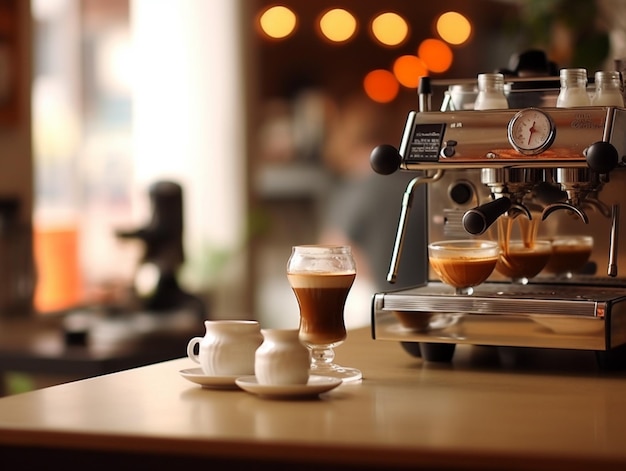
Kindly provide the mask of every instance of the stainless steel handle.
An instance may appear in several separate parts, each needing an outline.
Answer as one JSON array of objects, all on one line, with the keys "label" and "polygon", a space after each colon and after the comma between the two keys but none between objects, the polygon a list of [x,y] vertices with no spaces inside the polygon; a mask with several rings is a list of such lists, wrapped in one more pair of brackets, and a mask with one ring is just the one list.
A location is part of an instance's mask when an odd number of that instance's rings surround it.
[{"label": "stainless steel handle", "polygon": [[403,249],[404,240],[406,229],[406,224],[411,206],[413,201],[413,193],[416,186],[423,184],[434,182],[440,179],[444,174],[444,170],[438,170],[435,174],[419,176],[411,180],[408,185],[403,196],[401,212],[398,225],[389,271],[387,277],[388,283],[395,283],[397,279],[398,268],[399,264],[399,259]]}]

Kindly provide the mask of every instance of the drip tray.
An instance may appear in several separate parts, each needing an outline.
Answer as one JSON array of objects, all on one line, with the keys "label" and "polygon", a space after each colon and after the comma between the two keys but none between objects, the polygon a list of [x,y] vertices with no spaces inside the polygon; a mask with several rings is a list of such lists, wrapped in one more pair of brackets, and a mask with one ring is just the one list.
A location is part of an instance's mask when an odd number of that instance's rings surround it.
[{"label": "drip tray", "polygon": [[605,350],[626,343],[626,289],[612,286],[563,285],[539,284],[517,285],[509,283],[485,283],[476,288],[471,296],[456,295],[450,286],[435,282],[411,289],[375,294],[373,306],[373,325],[374,337],[378,339],[424,342],[464,343],[473,344]]}]

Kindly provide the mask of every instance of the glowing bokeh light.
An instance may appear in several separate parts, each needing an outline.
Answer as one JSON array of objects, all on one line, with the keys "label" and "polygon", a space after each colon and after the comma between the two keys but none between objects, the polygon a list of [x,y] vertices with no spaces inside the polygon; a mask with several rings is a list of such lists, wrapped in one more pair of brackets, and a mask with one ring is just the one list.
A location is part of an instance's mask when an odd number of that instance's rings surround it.
[{"label": "glowing bokeh light", "polygon": [[395,99],[399,91],[399,84],[394,75],[389,71],[382,69],[378,69],[370,72],[366,75],[363,81],[364,90],[369,98],[376,102],[383,103],[388,103]]},{"label": "glowing bokeh light", "polygon": [[384,45],[389,46],[397,46],[403,43],[408,38],[409,28],[405,19],[396,13],[391,12],[387,12],[376,16],[372,22],[371,29],[374,38]]},{"label": "glowing bokeh light", "polygon": [[471,34],[472,28],[470,21],[463,15],[457,12],[451,11],[441,14],[436,23],[436,30],[443,40],[450,44],[459,45],[467,41]]},{"label": "glowing bokeh light", "polygon": [[287,37],[294,32],[297,24],[297,18],[294,12],[288,8],[283,6],[273,6],[264,11],[259,18],[259,24],[262,31],[269,37],[276,39],[282,39]]},{"label": "glowing bokeh light", "polygon": [[437,39],[429,38],[421,42],[418,48],[418,55],[424,62],[429,70],[436,73],[441,73],[447,71],[450,67],[453,60],[453,53],[449,46],[443,41]]},{"label": "glowing bokeh light", "polygon": [[400,84],[408,88],[417,88],[420,77],[427,76],[428,74],[428,70],[423,60],[414,55],[404,55],[399,57],[394,61],[393,68],[393,73]]},{"label": "glowing bokeh light", "polygon": [[324,37],[333,42],[344,42],[350,39],[355,34],[357,27],[357,22],[355,17],[349,12],[343,9],[337,8],[328,11],[322,15],[319,21],[320,30]]}]

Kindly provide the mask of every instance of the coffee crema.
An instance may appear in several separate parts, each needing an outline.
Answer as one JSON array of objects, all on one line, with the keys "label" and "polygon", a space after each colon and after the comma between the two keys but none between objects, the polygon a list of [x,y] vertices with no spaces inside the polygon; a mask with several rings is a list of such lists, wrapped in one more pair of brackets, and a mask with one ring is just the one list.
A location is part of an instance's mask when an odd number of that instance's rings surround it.
[{"label": "coffee crema", "polygon": [[298,302],[300,310],[300,340],[306,343],[317,345],[328,345],[343,341],[347,336],[344,321],[344,305],[356,275],[354,272],[334,272],[332,273],[288,273],[287,276]]},{"label": "coffee crema", "polygon": [[455,257],[430,257],[430,263],[433,269],[444,283],[448,284],[457,288],[461,288],[477,286],[486,280],[492,273],[497,261],[497,256],[482,258],[478,258],[457,256]]}]

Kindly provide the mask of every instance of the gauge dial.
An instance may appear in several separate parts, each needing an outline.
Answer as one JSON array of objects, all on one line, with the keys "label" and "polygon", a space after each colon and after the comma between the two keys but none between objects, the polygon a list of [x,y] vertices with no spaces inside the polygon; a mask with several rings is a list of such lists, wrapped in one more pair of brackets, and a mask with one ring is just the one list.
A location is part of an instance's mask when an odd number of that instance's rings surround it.
[{"label": "gauge dial", "polygon": [[510,121],[508,127],[508,136],[510,144],[519,152],[526,155],[536,155],[548,149],[552,144],[554,140],[556,132],[554,123],[550,116],[545,112],[537,108],[527,108],[519,111]]}]

